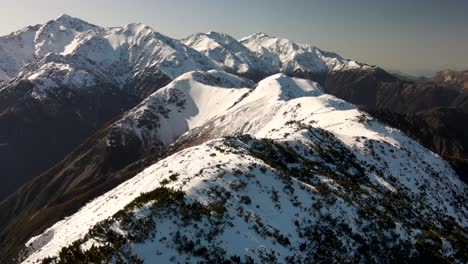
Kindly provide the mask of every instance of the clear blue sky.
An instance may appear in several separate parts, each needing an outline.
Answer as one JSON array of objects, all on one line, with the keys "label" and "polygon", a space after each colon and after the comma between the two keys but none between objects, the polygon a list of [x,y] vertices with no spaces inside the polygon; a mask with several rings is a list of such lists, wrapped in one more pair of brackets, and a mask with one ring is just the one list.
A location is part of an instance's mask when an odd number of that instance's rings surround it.
[{"label": "clear blue sky", "polygon": [[260,31],[276,36],[288,38],[301,43],[313,44],[324,50],[334,51],[345,57],[395,70],[416,74],[426,73],[445,68],[468,69],[468,0],[290,0],[233,0],[227,1],[217,0],[78,0],[0,0],[0,35],[4,35],[28,25],[43,23],[65,13],[102,26],[120,26],[133,22],[142,22],[162,33],[175,38],[181,38],[196,32],[216,31],[228,33],[235,37],[241,37]]}]

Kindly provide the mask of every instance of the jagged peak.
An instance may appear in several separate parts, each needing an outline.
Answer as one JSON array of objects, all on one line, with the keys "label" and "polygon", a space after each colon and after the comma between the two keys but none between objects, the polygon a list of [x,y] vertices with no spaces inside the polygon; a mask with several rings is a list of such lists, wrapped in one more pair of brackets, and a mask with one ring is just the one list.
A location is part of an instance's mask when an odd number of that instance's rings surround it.
[{"label": "jagged peak", "polygon": [[207,32],[199,32],[191,35],[181,40],[181,41],[185,43],[190,42],[195,42],[208,38],[212,40],[221,44],[231,43],[235,42],[239,42],[239,40],[235,38],[228,34],[220,32],[214,31],[209,31]]},{"label": "jagged peak", "polygon": [[34,32],[38,30],[42,25],[40,24],[35,25],[27,26],[21,29],[15,31],[5,36],[0,36],[0,38],[7,37],[15,37],[19,35],[21,35],[28,32]]},{"label": "jagged peak", "polygon": [[181,40],[182,42],[193,41],[199,40],[204,38],[208,38],[217,42],[225,42],[226,39],[234,41],[236,41],[236,39],[229,35],[228,34],[214,31],[210,31],[206,32],[198,32],[187,37]]},{"label": "jagged peak", "polygon": [[149,26],[143,23],[137,22],[135,23],[130,23],[124,26],[124,29],[136,32],[143,30],[149,30],[154,32],[156,31]]},{"label": "jagged peak", "polygon": [[54,20],[66,20],[77,19],[65,13],[64,13],[60,15]]},{"label": "jagged peak", "polygon": [[79,18],[74,17],[64,13],[59,16],[55,19],[48,22],[47,24],[54,23],[58,23],[72,27],[77,29],[80,30],[85,27],[88,28],[101,28],[98,26],[90,23]]},{"label": "jagged peak", "polygon": [[124,34],[134,36],[136,37],[141,36],[147,36],[151,35],[158,39],[163,40],[167,39],[168,37],[164,35],[161,34],[153,29],[153,28],[146,24],[141,23],[137,22],[139,23],[132,23],[128,24],[123,27],[117,30],[121,30]]},{"label": "jagged peak", "polygon": [[228,35],[229,34],[214,31],[210,31],[204,34],[208,35],[206,36],[221,37],[227,37],[232,38],[232,36]]},{"label": "jagged peak", "polygon": [[205,35],[216,41],[222,43],[226,44],[231,43],[239,43],[237,39],[228,34],[224,33],[223,33],[212,31],[209,32]]},{"label": "jagged peak", "polygon": [[263,32],[257,32],[251,35],[252,37],[263,38],[273,38],[273,37]]},{"label": "jagged peak", "polygon": [[258,32],[243,38],[239,40],[241,41],[239,42],[245,43],[251,41],[256,41],[260,40],[263,41],[267,41],[274,40],[273,44],[274,43],[275,43],[283,45],[288,45],[293,46],[297,48],[299,47],[307,49],[319,49],[314,46],[309,44],[304,44],[292,41],[292,40],[286,38],[280,37],[271,36],[265,33],[261,32]]},{"label": "jagged peak", "polygon": [[258,40],[266,38],[273,38],[265,33],[261,32],[257,32],[257,33],[252,34],[245,37],[239,39],[239,42],[243,43],[248,42],[254,40]]}]

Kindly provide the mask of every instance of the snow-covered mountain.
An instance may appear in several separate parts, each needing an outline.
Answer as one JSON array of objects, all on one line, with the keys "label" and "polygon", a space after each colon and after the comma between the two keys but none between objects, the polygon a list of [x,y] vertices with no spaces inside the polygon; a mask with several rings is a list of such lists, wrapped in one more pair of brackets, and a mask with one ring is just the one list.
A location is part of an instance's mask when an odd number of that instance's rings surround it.
[{"label": "snow-covered mountain", "polygon": [[[31,263],[43,259],[53,262],[59,260],[72,262],[77,259],[90,261],[199,262],[275,262],[286,263],[323,261],[338,262],[345,260],[353,262],[432,261],[447,261],[461,262],[465,261],[468,221],[467,194],[468,188],[456,175],[447,163],[397,130],[385,126],[350,104],[324,93],[318,83],[279,74],[264,79],[252,90],[249,83],[226,73],[213,71],[189,73],[177,79],[132,110],[118,124],[133,124],[126,129],[144,138],[148,145],[151,138],[140,130],[138,124],[151,126],[156,133],[152,139],[168,145],[172,140],[157,131],[177,132],[172,136],[185,132],[173,144],[192,145],[152,165],[136,176],[89,203],[76,213],[57,223],[28,242],[24,263]],[[160,105],[142,119],[142,114],[154,105]],[[236,93],[229,100],[226,95]]]},{"label": "snow-covered mountain", "polygon": [[23,66],[45,56],[50,53],[63,53],[82,33],[89,32],[95,32],[103,30],[99,27],[88,23],[79,19],[71,17],[67,15],[61,15],[61,16],[42,25],[30,26],[6,36],[0,38],[0,80],[7,80],[16,76],[20,71]]},{"label": "snow-covered mountain", "polygon": [[34,57],[34,38],[39,26],[32,26],[10,34],[11,35],[0,37],[0,80],[4,81],[16,76],[20,68],[26,64],[33,61]]},{"label": "snow-covered mountain", "polygon": [[[53,38],[48,40],[51,44],[42,40],[45,33],[43,26],[36,33],[35,42],[35,54],[31,64],[25,65],[17,78],[30,80],[37,88],[37,92],[48,89],[66,86],[83,89],[89,87],[95,87],[97,83],[108,83],[121,88],[125,87],[148,72],[161,73],[172,79],[188,71],[216,69],[218,68],[207,58],[194,50],[183,45],[177,41],[163,35],[142,24],[130,24],[124,27],[104,29],[98,28],[73,35],[76,31],[68,31],[63,25],[63,17],[45,24],[50,32],[54,29],[65,36],[59,37],[60,41]],[[64,20],[80,29],[87,28],[83,25],[79,26],[68,21]],[[53,33],[48,34],[52,36],[57,36]]]},{"label": "snow-covered mountain", "polygon": [[[137,74],[150,67],[157,68],[170,77],[174,78],[183,73],[194,70],[206,70],[212,68],[216,68],[211,61],[197,52],[181,44],[177,41],[154,31],[146,25],[135,23],[123,27],[109,28],[102,28],[73,17],[63,15],[58,18],[50,21],[45,24],[26,28],[11,34],[0,39],[0,69],[2,73],[2,80],[7,80],[16,76],[24,66],[32,62],[39,61],[48,55],[52,54],[72,63],[82,63],[86,70],[91,71],[97,70],[101,76],[114,79],[121,82],[128,80],[130,74]],[[50,64],[50,59],[37,66],[34,71],[43,71],[42,67],[49,68],[56,66]]]},{"label": "snow-covered mountain", "polygon": [[[103,28],[67,15],[63,15],[44,24],[26,28],[0,39],[0,111],[9,115],[0,116],[0,125],[8,129],[0,132],[0,140],[9,144],[0,151],[2,167],[7,167],[8,183],[4,190],[0,190],[0,198],[11,192],[26,180],[44,171],[62,158],[78,144],[112,118],[124,112],[172,80],[190,71],[224,70],[257,81],[278,71],[293,75],[312,74],[324,75],[332,68],[312,68],[302,62],[310,59],[313,65],[337,60],[348,65],[352,62],[305,45],[298,45],[283,39],[274,38],[270,39],[291,47],[292,51],[271,48],[271,56],[266,58],[252,47],[265,45],[264,37],[254,41],[252,36],[241,42],[225,34],[212,32],[196,34],[180,41],[163,35],[145,25],[136,23],[121,27]],[[18,170],[19,165],[26,162],[32,163],[29,168]],[[28,148],[34,144],[39,153],[29,154]],[[284,66],[287,64],[301,65],[303,71],[297,72],[297,68]],[[42,125],[46,120],[54,124],[54,129]],[[65,134],[69,134],[67,143],[58,138]],[[53,150],[51,155],[40,152],[49,148]],[[34,159],[38,155],[47,157],[43,160]],[[26,136],[17,131],[29,131]],[[15,148],[17,155],[9,155]],[[11,120],[25,120],[24,123]],[[26,120],[34,120],[32,124]]]},{"label": "snow-covered mountain", "polygon": [[319,48],[304,44],[297,44],[287,39],[268,36],[264,33],[257,33],[239,40],[241,43],[253,52],[260,58],[268,63],[272,68],[277,69],[281,72],[288,74],[295,73],[325,73],[329,71],[349,70],[360,69],[368,69],[371,67],[352,60],[343,59],[342,57],[334,53],[322,51]]},{"label": "snow-covered mountain", "polygon": [[65,14],[42,25],[32,26],[0,38],[0,162],[3,184],[11,191],[24,182],[28,182],[0,204],[0,262],[8,263],[24,248],[19,257],[26,263],[60,261],[73,262],[200,262],[264,263],[331,262],[467,262],[468,226],[467,185],[461,181],[447,162],[398,131],[383,124],[350,104],[327,93],[333,94],[367,108],[419,109],[434,98],[453,98],[435,88],[417,104],[418,92],[406,97],[413,84],[404,83],[377,67],[366,65],[314,47],[259,33],[237,40],[223,33],[199,33],[178,41],[136,22],[122,27],[102,28]]},{"label": "snow-covered mountain", "polygon": [[[190,129],[197,127],[217,115],[221,114],[232,106],[251,91],[255,84],[251,81],[223,72],[212,70],[207,72],[190,72],[177,78],[168,85],[149,96],[139,105],[130,111],[117,123],[113,126],[113,134],[117,133],[122,141],[123,135],[128,135],[137,136],[143,146],[158,143],[164,145],[171,143],[179,136]],[[109,144],[125,144],[122,142],[116,142],[112,139],[109,139]]]},{"label": "snow-covered mountain", "polygon": [[29,27],[0,38],[0,79],[3,83],[1,91],[23,80],[31,82],[33,86],[31,95],[40,100],[49,96],[48,91],[56,97],[55,89],[69,88],[73,90],[94,89],[100,86],[112,87],[142,96],[152,93],[159,87],[148,87],[148,82],[163,75],[173,79],[187,72],[197,70],[221,69],[256,80],[261,79],[271,74],[281,72],[292,75],[324,75],[331,71],[346,70],[371,70],[372,67],[342,58],[336,54],[322,51],[309,45],[297,44],[286,39],[271,37],[262,33],[254,34],[239,41],[226,34],[212,32],[195,34],[181,41],[172,39],[157,32],[145,25],[136,23],[122,27],[102,28],[65,14],[42,25]]},{"label": "snow-covered mountain", "polygon": [[[370,67],[308,45],[294,43],[286,39],[271,37],[262,33],[254,34],[239,41],[226,34],[212,32],[195,34],[181,41],[175,40],[161,34],[142,24],[130,24],[124,27],[103,28],[67,15],[63,15],[42,25],[29,27],[0,38],[0,80],[6,81],[18,76],[22,79],[28,79],[43,88],[65,85],[88,87],[94,86],[98,82],[109,82],[119,87],[123,87],[139,76],[157,70],[173,79],[184,73],[195,70],[223,69],[230,72],[256,79],[280,72],[288,74],[301,73],[324,73],[335,70],[366,69]],[[58,78],[54,78],[54,72],[59,72]]]},{"label": "snow-covered mountain", "polygon": [[220,67],[229,72],[230,72],[249,77],[257,77],[277,73],[280,69],[272,66],[269,62],[262,59],[237,40],[227,34],[214,32],[210,32],[206,33],[197,33],[181,41],[186,45],[191,47],[205,55],[211,59]]},{"label": "snow-covered mountain", "polygon": [[[43,25],[31,27],[15,33],[0,40],[0,69],[5,79],[0,86],[0,142],[9,142],[0,151],[0,164],[5,170],[7,184],[0,189],[0,198],[10,193],[26,180],[41,173],[60,160],[83,140],[99,129],[103,124],[137,104],[147,96],[163,86],[173,79],[189,71],[219,69],[209,58],[175,40],[161,34],[142,24],[130,24],[124,27],[110,28],[102,28],[69,16],[64,15]],[[24,162],[32,164],[26,168],[19,169]],[[34,153],[28,150],[34,145]],[[42,155],[45,159],[36,159]]]},{"label": "snow-covered mountain", "polygon": [[325,74],[332,71],[357,70],[369,70],[373,67],[350,60],[345,59],[334,53],[322,51],[316,47],[308,45],[295,43],[287,39],[272,37],[262,33],[257,33],[247,37],[243,38],[239,41],[226,34],[214,32],[197,33],[181,41],[182,42],[207,56],[224,69],[228,71],[252,78],[264,77],[276,73],[281,72],[287,74],[300,74],[304,75],[311,74]]}]

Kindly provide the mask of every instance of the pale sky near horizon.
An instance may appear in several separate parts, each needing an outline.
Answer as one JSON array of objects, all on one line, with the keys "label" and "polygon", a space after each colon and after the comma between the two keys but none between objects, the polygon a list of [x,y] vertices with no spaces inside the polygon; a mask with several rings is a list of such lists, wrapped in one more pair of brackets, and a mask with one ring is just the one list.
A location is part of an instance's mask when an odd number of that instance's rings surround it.
[{"label": "pale sky near horizon", "polygon": [[324,0],[233,0],[229,1],[217,0],[77,0],[0,0],[0,35],[4,35],[29,25],[39,24],[55,18],[64,13],[101,26],[121,26],[134,22],[141,22],[164,34],[174,38],[182,38],[196,32],[216,31],[226,33],[238,38],[257,32],[264,32],[270,35],[287,38],[300,43],[312,44],[324,50],[336,52],[344,57],[379,66],[391,70],[396,70],[416,75],[423,74],[430,74],[438,70],[447,68],[458,69],[468,69],[468,0]]}]

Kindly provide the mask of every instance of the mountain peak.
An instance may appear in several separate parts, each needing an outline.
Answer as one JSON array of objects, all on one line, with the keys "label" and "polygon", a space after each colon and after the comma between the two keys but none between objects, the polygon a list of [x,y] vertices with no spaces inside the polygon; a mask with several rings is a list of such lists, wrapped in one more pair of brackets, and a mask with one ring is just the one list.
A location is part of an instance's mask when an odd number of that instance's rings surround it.
[{"label": "mountain peak", "polygon": [[127,24],[124,28],[124,29],[133,33],[138,33],[143,31],[147,33],[156,33],[156,31],[154,31],[154,29],[149,26],[145,24],[141,23],[137,22],[139,23],[133,23]]},{"label": "mountain peak", "polygon": [[77,19],[67,14],[64,13],[60,15],[55,19],[58,20],[62,20]]},{"label": "mountain peak", "polygon": [[322,89],[318,83],[309,80],[290,77],[282,73],[277,73],[277,74],[270,76],[259,82],[254,92],[255,94],[254,99],[256,96],[263,97],[270,97],[276,100],[275,95],[279,99],[285,101],[301,97],[312,96],[318,96],[323,94]]},{"label": "mountain peak", "polygon": [[258,32],[256,33],[255,33],[251,36],[254,36],[260,38],[270,38],[272,37],[267,34],[263,32]]},{"label": "mountain peak", "polygon": [[233,37],[225,33],[218,32],[214,31],[209,31],[207,32],[199,32],[191,35],[184,39],[182,39],[182,42],[193,42],[200,41],[205,39],[209,39],[214,41],[223,43],[227,40],[234,41],[236,41]]},{"label": "mountain peak", "polygon": [[59,16],[54,20],[51,21],[56,22],[67,25],[77,25],[81,24],[89,26],[96,27],[97,29],[97,26],[89,23],[81,19],[74,17],[71,16],[67,14],[62,14]]},{"label": "mountain peak", "polygon": [[[177,152],[153,164],[140,173],[86,205],[75,214],[57,223],[42,234],[29,240],[25,263],[34,263],[46,257],[59,259],[65,255],[91,256],[111,251],[110,256],[131,256],[144,262],[173,262],[202,257],[208,262],[231,259],[253,262],[266,260],[262,252],[273,252],[268,262],[296,262],[320,254],[312,250],[323,245],[338,259],[354,259],[358,262],[384,262],[398,253],[412,251],[423,256],[425,250],[436,245],[429,238],[433,236],[441,249],[445,222],[460,237],[466,237],[466,186],[461,183],[446,162],[397,131],[384,126],[350,104],[321,92],[318,85],[308,80],[288,77],[284,74],[276,74],[259,82],[255,89],[229,89],[218,85],[221,78],[239,78],[220,71],[187,73],[154,93],[117,123],[102,141],[112,148],[127,150],[136,146],[162,146],[174,142]],[[453,252],[463,252],[465,242],[447,240],[447,248],[454,248]],[[386,255],[375,255],[374,243]],[[435,252],[443,258],[447,253],[440,250]],[[215,253],[208,253],[207,248],[217,248]],[[331,237],[333,244],[328,244],[326,235]],[[178,194],[171,195],[170,190],[179,190]],[[355,259],[356,253],[364,259]],[[427,232],[424,225],[431,225]]]},{"label": "mountain peak", "polygon": [[239,42],[237,40],[228,34],[224,33],[217,32],[213,31],[209,31],[209,32],[202,34],[207,37],[208,37],[217,42],[223,45],[229,45],[235,42]]},{"label": "mountain peak", "polygon": [[227,38],[225,37],[233,38],[227,34],[214,31],[210,31],[204,34],[204,35],[214,38]]},{"label": "mountain peak", "polygon": [[206,32],[206,35],[226,35],[226,34],[214,31],[209,30],[211,31]]}]

